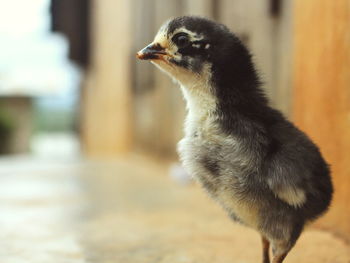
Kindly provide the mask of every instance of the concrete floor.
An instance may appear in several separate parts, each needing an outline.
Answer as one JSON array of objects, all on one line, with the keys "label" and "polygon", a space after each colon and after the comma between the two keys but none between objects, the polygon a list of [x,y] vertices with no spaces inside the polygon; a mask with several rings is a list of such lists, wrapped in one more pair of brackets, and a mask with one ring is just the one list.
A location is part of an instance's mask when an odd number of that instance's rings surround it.
[{"label": "concrete floor", "polygon": [[[168,165],[138,157],[131,157],[125,160],[113,161],[51,161],[26,158],[6,159],[0,161],[0,263],[56,263],[83,263],[87,262],[110,263],[250,263],[260,262],[260,240],[258,234],[253,231],[230,222],[223,211],[215,204],[196,185],[184,186],[178,185],[168,177]],[[311,228],[305,232],[285,262],[290,263],[350,263],[350,246],[332,234]]]}]

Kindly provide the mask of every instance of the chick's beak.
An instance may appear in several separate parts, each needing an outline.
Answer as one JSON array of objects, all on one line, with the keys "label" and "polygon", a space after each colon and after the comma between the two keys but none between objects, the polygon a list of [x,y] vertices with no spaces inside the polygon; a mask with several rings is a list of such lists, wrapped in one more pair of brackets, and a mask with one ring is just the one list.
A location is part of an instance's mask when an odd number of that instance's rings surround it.
[{"label": "chick's beak", "polygon": [[156,43],[152,43],[150,44],[141,50],[137,53],[137,58],[144,60],[161,59],[162,57],[163,56],[168,54],[165,52],[165,48],[163,48],[160,44]]}]

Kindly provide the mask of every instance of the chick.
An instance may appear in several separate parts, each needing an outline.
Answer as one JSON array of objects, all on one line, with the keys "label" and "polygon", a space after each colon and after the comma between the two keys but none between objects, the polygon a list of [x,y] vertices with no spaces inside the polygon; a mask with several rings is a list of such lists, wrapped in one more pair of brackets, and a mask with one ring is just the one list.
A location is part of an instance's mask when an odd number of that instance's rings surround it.
[{"label": "chick", "polygon": [[317,147],[304,133],[299,130],[278,111],[270,107],[261,87],[261,83],[249,52],[239,39],[225,26],[203,18],[191,16],[183,16],[168,21],[160,29],[152,43],[137,53],[138,58],[150,61],[180,84],[187,106],[187,115],[185,123],[185,135],[178,145],[178,151],[182,162],[187,171],[199,182],[214,200],[224,208],[233,220],[258,231],[262,235],[263,251],[263,263],[270,263],[269,248],[271,243],[273,254],[273,263],[281,263],[298,239],[306,223],[315,219],[324,213],[330,205],[333,191],[329,168]]}]

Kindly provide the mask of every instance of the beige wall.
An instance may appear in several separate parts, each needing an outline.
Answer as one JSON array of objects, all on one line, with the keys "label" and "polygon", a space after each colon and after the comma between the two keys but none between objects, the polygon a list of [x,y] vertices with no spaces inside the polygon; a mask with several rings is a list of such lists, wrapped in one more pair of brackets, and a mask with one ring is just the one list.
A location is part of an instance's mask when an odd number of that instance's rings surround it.
[{"label": "beige wall", "polygon": [[129,151],[131,142],[131,101],[130,97],[131,89],[131,44],[131,10],[130,1],[126,0],[94,0],[92,7],[92,62],[86,76],[83,94],[82,129],[82,139],[84,151],[89,155],[118,155]]},{"label": "beige wall", "polygon": [[323,154],[331,166],[333,180],[335,187],[335,192],[333,204],[329,212],[321,221],[321,225],[336,231],[337,233],[350,239],[350,114],[350,0],[339,0],[335,1],[323,0],[297,0],[295,8],[295,38],[294,91],[293,109],[295,122],[313,138],[320,147]]}]

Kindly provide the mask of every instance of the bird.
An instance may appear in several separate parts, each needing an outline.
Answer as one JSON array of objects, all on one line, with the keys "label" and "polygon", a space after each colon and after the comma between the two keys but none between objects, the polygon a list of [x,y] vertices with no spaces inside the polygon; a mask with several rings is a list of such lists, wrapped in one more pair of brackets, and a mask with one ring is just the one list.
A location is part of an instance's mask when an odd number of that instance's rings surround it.
[{"label": "bird", "polygon": [[[263,263],[282,263],[300,236],[306,225],[323,215],[328,209],[331,203],[333,192],[330,167],[323,157],[319,149],[305,133],[300,130],[279,111],[271,106],[263,90],[263,83],[252,58],[252,54],[239,38],[227,26],[206,18],[195,16],[180,16],[168,20],[161,26],[152,43],[148,45],[137,53],[137,57],[142,60],[148,60],[178,83],[185,99],[187,112],[184,128],[184,137],[180,141],[177,148],[182,164],[186,170],[226,212],[232,220],[257,231],[261,235]],[[270,261],[270,247],[272,247],[272,261]]]}]

